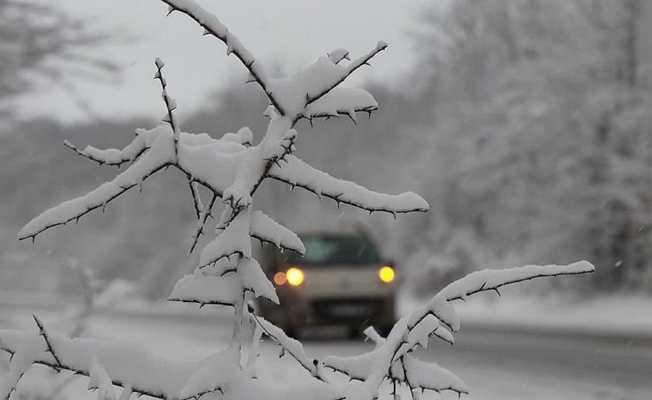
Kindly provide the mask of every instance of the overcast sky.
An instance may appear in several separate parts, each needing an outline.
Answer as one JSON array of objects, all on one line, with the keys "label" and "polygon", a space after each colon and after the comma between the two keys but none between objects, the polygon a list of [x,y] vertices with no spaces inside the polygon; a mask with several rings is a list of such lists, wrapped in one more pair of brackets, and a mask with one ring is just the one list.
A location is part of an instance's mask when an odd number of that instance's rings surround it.
[{"label": "overcast sky", "polygon": [[[246,74],[235,58],[225,56],[225,47],[215,39],[201,36],[202,30],[186,17],[178,13],[166,18],[167,7],[158,0],[57,0],[61,5],[77,15],[92,17],[97,27],[112,27],[134,38],[124,44],[103,48],[97,53],[119,64],[123,70],[121,81],[111,85],[102,85],[76,82],[79,94],[96,114],[103,117],[139,115],[156,117],[164,111],[159,101],[159,90],[152,78],[154,57],[161,57],[168,66],[166,71],[172,95],[177,99],[180,113],[196,110],[209,93],[230,79],[245,80]],[[428,0],[403,0],[399,1],[379,0],[240,0],[236,1],[200,0],[200,4],[215,13],[268,68],[273,69],[279,66],[285,71],[295,71],[327,51],[339,47],[347,48],[355,56],[372,48],[379,39],[390,43],[390,49],[375,60],[373,69],[357,73],[356,79],[377,79],[390,80],[394,74],[406,73],[413,61],[411,42],[406,38],[421,7]],[[38,96],[25,99],[22,109],[23,116],[55,115],[68,122],[89,118],[62,90],[51,88]]]}]

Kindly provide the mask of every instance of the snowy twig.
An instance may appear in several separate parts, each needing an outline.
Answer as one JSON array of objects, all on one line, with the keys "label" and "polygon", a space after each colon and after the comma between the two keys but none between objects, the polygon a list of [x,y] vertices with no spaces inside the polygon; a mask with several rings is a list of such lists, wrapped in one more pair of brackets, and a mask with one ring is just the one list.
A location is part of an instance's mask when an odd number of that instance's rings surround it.
[{"label": "snowy twig", "polygon": [[[167,163],[156,165],[152,169],[147,171],[139,177],[139,184],[132,181],[124,185],[117,184],[108,194],[103,202],[91,205],[84,203],[82,208],[80,203],[79,211],[71,215],[67,215],[60,219],[59,209],[52,209],[51,213],[45,212],[28,224],[19,232],[18,240],[32,239],[34,241],[37,235],[51,228],[69,223],[73,221],[77,221],[82,217],[91,212],[97,209],[103,209],[109,203],[123,194],[130,189],[137,186],[144,181],[157,172],[173,164]],[[82,201],[82,198],[77,198],[61,204],[68,206],[78,202]],[[91,197],[102,189],[102,185],[94,191],[86,195]],[[35,230],[32,224],[39,226]],[[42,220],[48,221],[42,224]],[[57,218],[52,218],[56,214]]]},{"label": "snowy twig", "polygon": [[388,44],[382,41],[379,41],[374,49],[373,49],[363,56],[351,62],[346,68],[343,73],[331,82],[328,83],[320,92],[313,94],[307,93],[306,98],[305,107],[318,100],[340,84],[359,68],[364,65],[369,65],[369,61],[376,55],[387,48]]},{"label": "snowy twig", "polygon": [[43,339],[46,345],[48,351],[52,356],[55,362],[53,367],[59,372],[63,367],[63,366],[58,356],[55,351],[43,324],[34,313],[33,318],[36,324],[39,329],[39,334]]},{"label": "snowy twig", "polygon": [[195,212],[197,219],[200,220],[202,215],[203,206],[198,188],[198,184],[190,178],[188,178],[188,183],[193,202],[193,208]]},{"label": "snowy twig", "polygon": [[261,317],[256,316],[253,312],[250,315],[258,326],[263,332],[267,336],[271,339],[297,362],[302,367],[309,372],[312,376],[321,381],[326,381],[325,376],[323,376],[323,363],[317,359],[309,359],[303,351],[303,347],[300,342],[287,336],[283,330]]},{"label": "snowy twig", "polygon": [[[74,367],[65,363],[65,362],[58,364],[55,362],[44,360],[37,360],[33,363],[49,367],[56,370],[60,369],[72,372],[76,375],[79,375],[89,377],[90,373],[88,370]],[[163,392],[156,392],[142,388],[133,385],[132,391],[137,394],[150,396],[156,398],[163,400],[168,400]],[[126,387],[130,384],[111,378],[112,384],[121,387]],[[11,355],[15,354],[15,350],[12,349],[3,345],[0,345],[0,349]],[[191,398],[186,399],[180,399],[183,400],[190,400]]]},{"label": "snowy twig", "polygon": [[[210,201],[204,207],[202,211],[198,215],[198,224],[196,229],[192,237],[192,242],[188,252],[188,255],[192,253],[196,247],[198,243],[200,238],[203,234],[204,229],[206,224],[208,220],[212,215],[212,209],[215,203],[217,198],[217,194],[213,193]],[[197,202],[195,202],[195,207],[199,206]]]},{"label": "snowy twig", "polygon": [[429,208],[428,203],[418,195],[410,192],[394,195],[375,192],[353,182],[345,181],[334,177],[309,165],[297,157],[292,155],[285,156],[286,164],[272,167],[267,175],[272,178],[278,180],[294,187],[300,187],[321,196],[333,199],[339,204],[347,204],[371,212],[385,212],[393,215],[414,212],[426,212]]},{"label": "snowy twig", "polygon": [[86,149],[82,150],[77,147],[68,140],[64,140],[64,146],[75,152],[75,153],[92,161],[96,162],[100,165],[106,165],[119,167],[126,163],[131,162],[141,156],[148,148],[140,138],[136,137],[125,149],[121,150],[113,149],[101,150],[88,146]]},{"label": "snowy twig", "polygon": [[199,24],[205,30],[204,33],[209,34],[217,38],[227,46],[227,55],[234,54],[247,69],[250,74],[252,79],[257,82],[268,98],[281,115],[285,115],[285,111],[281,104],[275,97],[271,91],[262,69],[250,51],[246,49],[236,36],[232,35],[228,29],[217,17],[203,9],[200,5],[191,0],[160,0],[170,6],[170,12],[177,11],[184,13]]},{"label": "snowy twig", "polygon": [[173,98],[170,97],[167,91],[167,82],[164,77],[162,71],[165,65],[163,61],[159,58],[156,58],[155,63],[157,70],[153,78],[159,80],[162,92],[162,96],[166,110],[166,115],[163,119],[163,121],[169,124],[173,133],[174,147],[175,161],[178,161],[178,157],[179,137],[180,135],[174,113],[177,107],[176,102]]},{"label": "snowy twig", "polygon": [[540,266],[533,265],[515,268],[477,271],[472,273],[457,281],[453,282],[440,291],[438,295],[444,298],[448,301],[460,300],[477,293],[488,291],[499,293],[499,288],[508,285],[543,277],[553,277],[584,274],[594,272],[596,267],[586,261],[580,261],[569,265],[563,266],[556,265]]}]

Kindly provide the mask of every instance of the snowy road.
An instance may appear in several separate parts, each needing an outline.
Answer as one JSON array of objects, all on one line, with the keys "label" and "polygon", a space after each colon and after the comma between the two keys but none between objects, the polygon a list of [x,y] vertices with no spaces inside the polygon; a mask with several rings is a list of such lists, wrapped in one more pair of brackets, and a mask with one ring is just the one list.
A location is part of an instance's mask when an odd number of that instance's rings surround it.
[{"label": "snowy road", "polygon": [[[512,333],[464,325],[454,347],[436,343],[427,351],[421,353],[421,358],[434,360],[458,374],[471,387],[472,393],[468,398],[478,400],[652,400],[652,342],[640,340],[610,342],[605,339],[567,336],[529,332]],[[204,317],[193,315],[171,317],[163,315],[152,316],[112,314],[94,318],[91,331],[95,335],[112,337],[139,342],[172,358],[195,359],[205,356],[207,351],[219,348],[231,335],[228,320],[208,314]],[[371,347],[368,343],[340,339],[320,340],[306,340],[307,351],[316,356],[331,354],[350,355],[363,352]],[[453,394],[445,394],[442,399],[458,398]]]},{"label": "snowy road", "polygon": [[[539,335],[532,333],[509,333],[484,329],[477,327],[463,327],[454,347],[433,342],[432,348],[422,354],[422,358],[435,360],[455,372],[472,387],[472,400],[652,400],[652,346],[650,342],[638,341],[611,343],[605,339],[558,336],[549,334]],[[169,348],[170,342],[191,341],[190,350],[185,352],[184,357],[199,357],[207,347],[218,347],[230,334],[228,324],[223,319],[211,324],[211,318],[201,319],[191,318],[175,321],[157,317],[148,320],[110,317],[98,319],[94,325],[98,332],[113,332],[131,340],[141,341],[159,350]],[[368,343],[331,338],[331,340],[305,340],[308,351],[316,356],[331,354],[354,354],[363,352],[371,347]],[[453,399],[456,395],[450,394],[442,397]]]}]

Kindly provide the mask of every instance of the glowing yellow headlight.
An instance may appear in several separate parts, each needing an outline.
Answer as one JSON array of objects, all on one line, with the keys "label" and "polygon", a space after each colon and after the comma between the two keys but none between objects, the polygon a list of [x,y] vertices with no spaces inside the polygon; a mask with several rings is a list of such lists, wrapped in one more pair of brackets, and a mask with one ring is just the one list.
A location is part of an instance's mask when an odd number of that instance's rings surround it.
[{"label": "glowing yellow headlight", "polygon": [[378,272],[378,276],[381,281],[385,283],[389,283],[395,280],[395,272],[393,268],[389,266],[383,266],[379,268]]},{"label": "glowing yellow headlight", "polygon": [[286,274],[287,281],[290,285],[294,286],[298,286],[302,284],[304,280],[304,274],[302,270],[296,267],[292,267],[287,270],[285,276]]}]

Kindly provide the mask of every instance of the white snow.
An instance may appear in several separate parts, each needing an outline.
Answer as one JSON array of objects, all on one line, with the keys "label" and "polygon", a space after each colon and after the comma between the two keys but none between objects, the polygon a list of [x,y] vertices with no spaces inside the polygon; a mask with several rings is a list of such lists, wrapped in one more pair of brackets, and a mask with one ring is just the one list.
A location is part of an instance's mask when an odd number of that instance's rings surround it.
[{"label": "white snow", "polygon": [[232,275],[223,276],[214,276],[205,274],[200,272],[184,276],[177,282],[168,298],[169,301],[194,302],[201,304],[235,304],[240,296],[240,290]]},{"label": "white snow", "polygon": [[301,364],[305,368],[311,372],[314,375],[318,373],[317,366],[313,363],[313,359],[307,356],[304,350],[302,343],[295,339],[288,337],[283,330],[261,317],[257,317],[256,321],[261,327],[266,335],[270,337],[280,346]]},{"label": "white snow", "polygon": [[241,278],[244,287],[253,291],[256,297],[264,297],[279,305],[279,300],[273,285],[266,276],[258,262],[254,259],[248,259],[244,258],[238,265],[237,271]]},{"label": "white snow", "polygon": [[250,216],[248,212],[242,212],[221,232],[210,242],[204,248],[201,252],[199,263],[200,267],[207,266],[223,258],[228,258],[235,254],[239,254],[245,258],[251,258],[251,242],[249,238],[250,232]]},{"label": "white snow", "polygon": [[363,111],[369,112],[378,109],[378,103],[370,93],[363,89],[357,88],[343,88],[337,87],[316,101],[307,106],[303,114],[306,118],[319,117],[337,117],[343,114],[348,116],[355,121],[356,112]]},{"label": "white snow", "polygon": [[251,221],[250,234],[257,239],[274,244],[277,247],[283,249],[289,249],[301,254],[305,254],[305,248],[300,238],[292,231],[272,219],[261,211],[254,211],[251,216]]},{"label": "white snow", "polygon": [[91,362],[89,379],[88,384],[88,389],[95,389],[99,392],[97,396],[98,400],[115,400],[115,393],[113,388],[112,381],[107,372],[97,359],[93,359]]},{"label": "white snow", "polygon": [[391,213],[400,213],[416,211],[427,211],[429,207],[428,203],[415,193],[407,192],[396,195],[385,194],[372,191],[353,182],[339,179],[319,170],[314,168],[295,156],[287,156],[287,163],[272,167],[269,174],[270,176],[293,186],[298,186],[313,192],[319,196],[325,196],[333,199],[338,202],[347,204],[370,211],[383,211]]},{"label": "white snow", "polygon": [[547,266],[534,265],[504,269],[491,269],[474,272],[446,286],[440,293],[442,297],[448,300],[459,299],[464,299],[468,296],[478,291],[497,290],[502,286],[521,281],[541,277],[561,275],[581,274],[595,271],[595,267],[587,261],[580,261],[575,263],[567,265],[545,265]]},{"label": "white snow", "polygon": [[[55,351],[64,366],[90,374],[93,368],[94,384],[103,385],[107,375],[114,382],[129,382],[135,392],[145,392],[165,396],[169,398],[177,397],[183,385],[188,378],[202,363],[198,362],[181,362],[164,359],[150,352],[135,344],[80,338],[73,340],[50,333],[49,337]],[[2,348],[14,351],[18,350],[28,342],[34,349],[39,349],[38,353],[29,357],[39,362],[52,363],[52,355],[46,351],[44,346],[35,346],[36,339],[43,343],[37,333],[30,334],[25,332],[0,330],[0,344]]]}]

